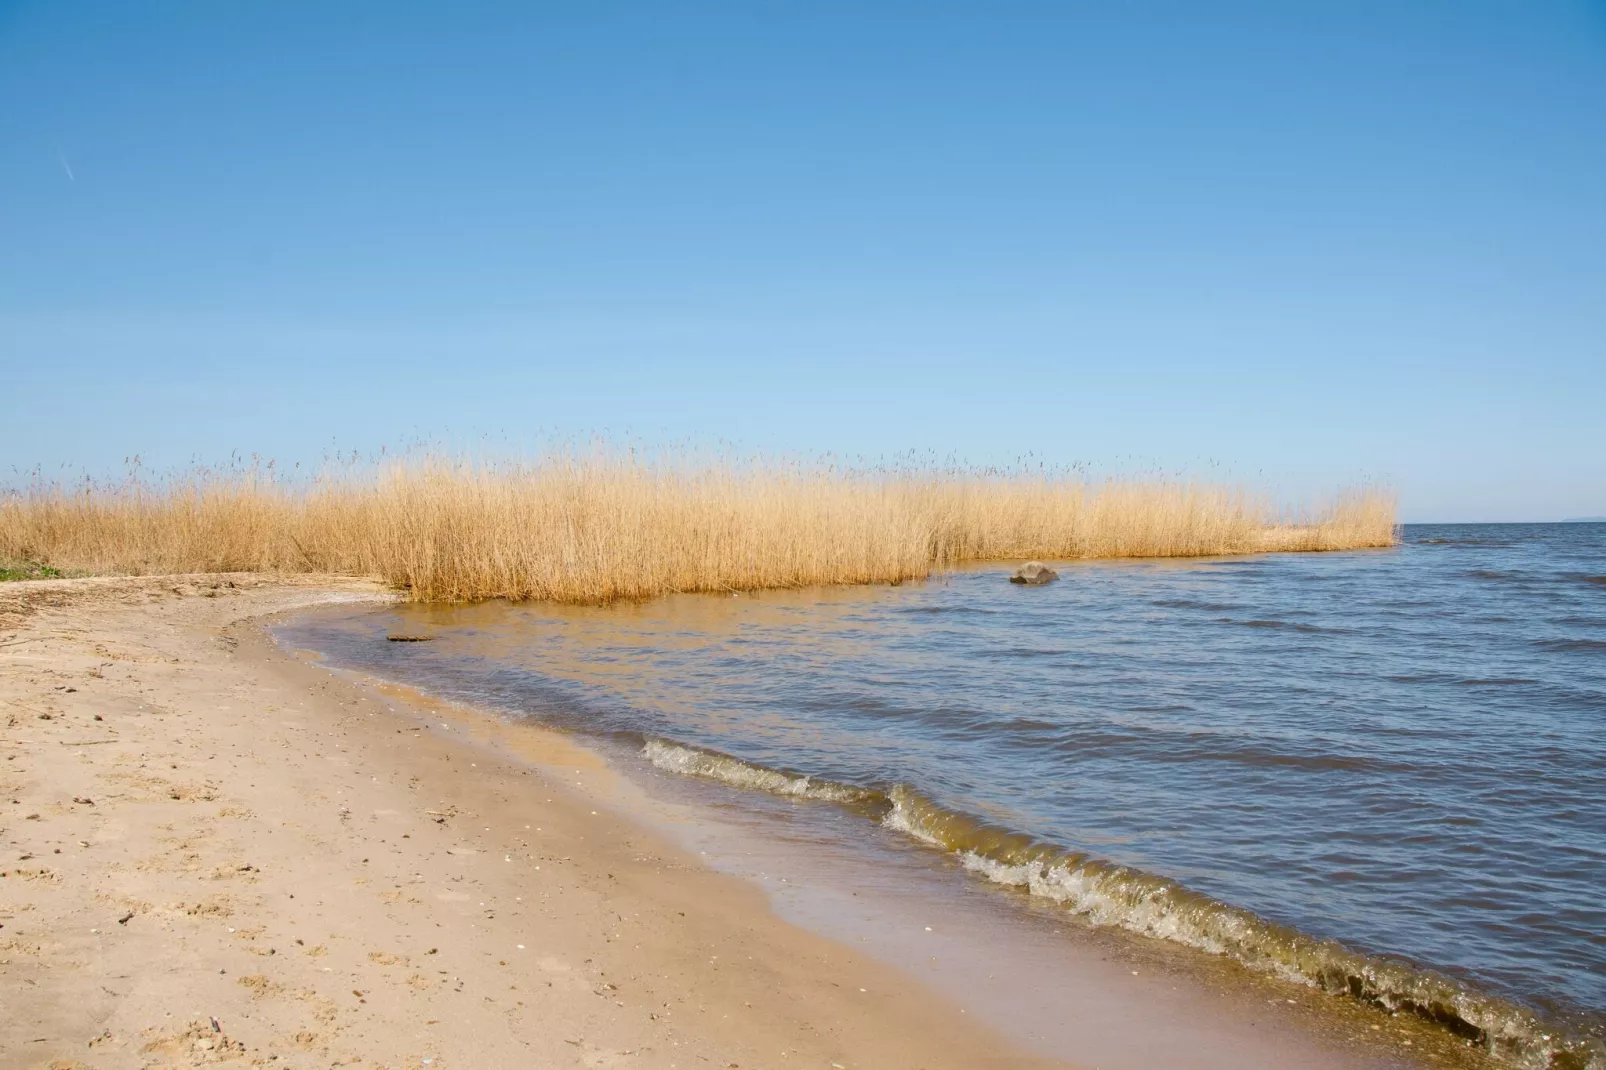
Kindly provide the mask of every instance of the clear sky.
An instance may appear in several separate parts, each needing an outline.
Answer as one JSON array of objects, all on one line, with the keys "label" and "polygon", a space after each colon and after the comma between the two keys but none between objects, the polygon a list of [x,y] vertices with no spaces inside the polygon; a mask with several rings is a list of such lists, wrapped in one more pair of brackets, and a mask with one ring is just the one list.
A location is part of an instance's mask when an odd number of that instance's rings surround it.
[{"label": "clear sky", "polygon": [[1517,0],[1098,3],[558,3],[0,2],[0,463],[108,472],[133,452],[158,467],[252,451],[290,461],[429,438],[457,446],[518,450],[546,435],[596,432],[874,458],[912,449],[984,463],[1034,456],[1109,471],[1157,469],[1244,480],[1296,498],[1360,478],[1391,482],[1412,520],[1549,519],[1606,512],[1606,2]]}]

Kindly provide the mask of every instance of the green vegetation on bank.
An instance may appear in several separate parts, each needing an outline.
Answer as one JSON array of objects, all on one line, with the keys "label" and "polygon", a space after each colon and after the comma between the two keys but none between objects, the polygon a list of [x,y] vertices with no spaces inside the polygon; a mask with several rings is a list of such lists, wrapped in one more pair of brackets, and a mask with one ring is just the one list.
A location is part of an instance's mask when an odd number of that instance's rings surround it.
[{"label": "green vegetation on bank", "polygon": [[68,574],[59,569],[38,562],[25,562],[17,564],[0,564],[0,582],[66,578]]}]

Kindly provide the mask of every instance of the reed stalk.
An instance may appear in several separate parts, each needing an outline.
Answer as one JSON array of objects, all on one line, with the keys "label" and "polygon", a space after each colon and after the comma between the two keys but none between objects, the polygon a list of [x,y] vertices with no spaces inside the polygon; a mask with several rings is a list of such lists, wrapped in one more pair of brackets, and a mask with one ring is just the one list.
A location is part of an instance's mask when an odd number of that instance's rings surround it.
[{"label": "reed stalk", "polygon": [[163,481],[68,487],[38,484],[0,497],[0,565],[11,562],[96,574],[154,574],[196,572],[325,572],[378,576],[422,602],[500,598],[595,603],[672,593],[901,582],[961,563],[992,560],[1180,557],[1381,547],[1398,541],[1394,496],[1375,487],[1349,492],[1306,514],[1287,514],[1242,489],[1187,481],[1119,479],[1097,482],[1073,476],[930,469],[859,470],[781,463],[642,461],[626,454],[554,454],[529,463],[493,464],[431,456],[299,485],[270,478],[260,469],[194,473]]}]

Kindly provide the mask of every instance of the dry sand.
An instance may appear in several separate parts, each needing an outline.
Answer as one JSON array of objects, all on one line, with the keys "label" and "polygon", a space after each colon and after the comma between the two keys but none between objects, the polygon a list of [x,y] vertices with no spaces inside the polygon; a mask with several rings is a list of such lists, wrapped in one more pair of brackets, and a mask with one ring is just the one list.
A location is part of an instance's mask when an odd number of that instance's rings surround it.
[{"label": "dry sand", "polygon": [[776,919],[758,889],[704,868],[658,838],[593,805],[533,767],[477,745],[431,713],[281,654],[251,621],[267,614],[334,598],[386,598],[374,584],[310,577],[287,582],[219,576],[7,584],[0,588],[0,1067],[349,1066],[443,1070],[468,1067],[972,1068],[1057,1066],[1018,1051],[909,977]]}]

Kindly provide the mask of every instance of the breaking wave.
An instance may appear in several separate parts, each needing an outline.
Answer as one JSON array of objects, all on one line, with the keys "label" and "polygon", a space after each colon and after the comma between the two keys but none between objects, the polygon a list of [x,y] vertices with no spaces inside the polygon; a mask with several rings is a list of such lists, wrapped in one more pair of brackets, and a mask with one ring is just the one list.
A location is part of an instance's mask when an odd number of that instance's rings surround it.
[{"label": "breaking wave", "polygon": [[1032,838],[939,805],[908,785],[898,785],[885,792],[749,763],[730,756],[652,738],[644,744],[642,754],[658,769],[776,795],[848,805],[896,831],[953,856],[965,869],[989,881],[1058,904],[1092,925],[1114,927],[1229,957],[1251,969],[1398,1012],[1418,1015],[1477,1045],[1509,1065],[1540,1070],[1606,1070],[1606,1050],[1591,1039],[1571,1036],[1523,1007],[1476,990],[1436,972],[1354,951],[1332,940],[1320,940],[1192,890],[1175,881]]},{"label": "breaking wave", "polygon": [[655,767],[674,773],[719,781],[736,787],[778,795],[832,802],[862,808],[867,807],[883,809],[890,804],[885,793],[800,774],[792,774],[745,762],[730,756],[650,738],[644,745],[642,753]]},{"label": "breaking wave", "polygon": [[1588,1039],[1567,1037],[1520,1006],[1477,991],[1432,971],[1359,953],[1331,940],[1321,940],[1216,900],[1173,881],[1005,830],[940,806],[909,787],[897,786],[889,795],[892,805],[882,823],[951,854],[968,870],[996,883],[1057,903],[1092,924],[1112,926],[1232,958],[1250,968],[1395,1011],[1417,1014],[1519,1067],[1594,1070],[1606,1067],[1606,1052]]}]

